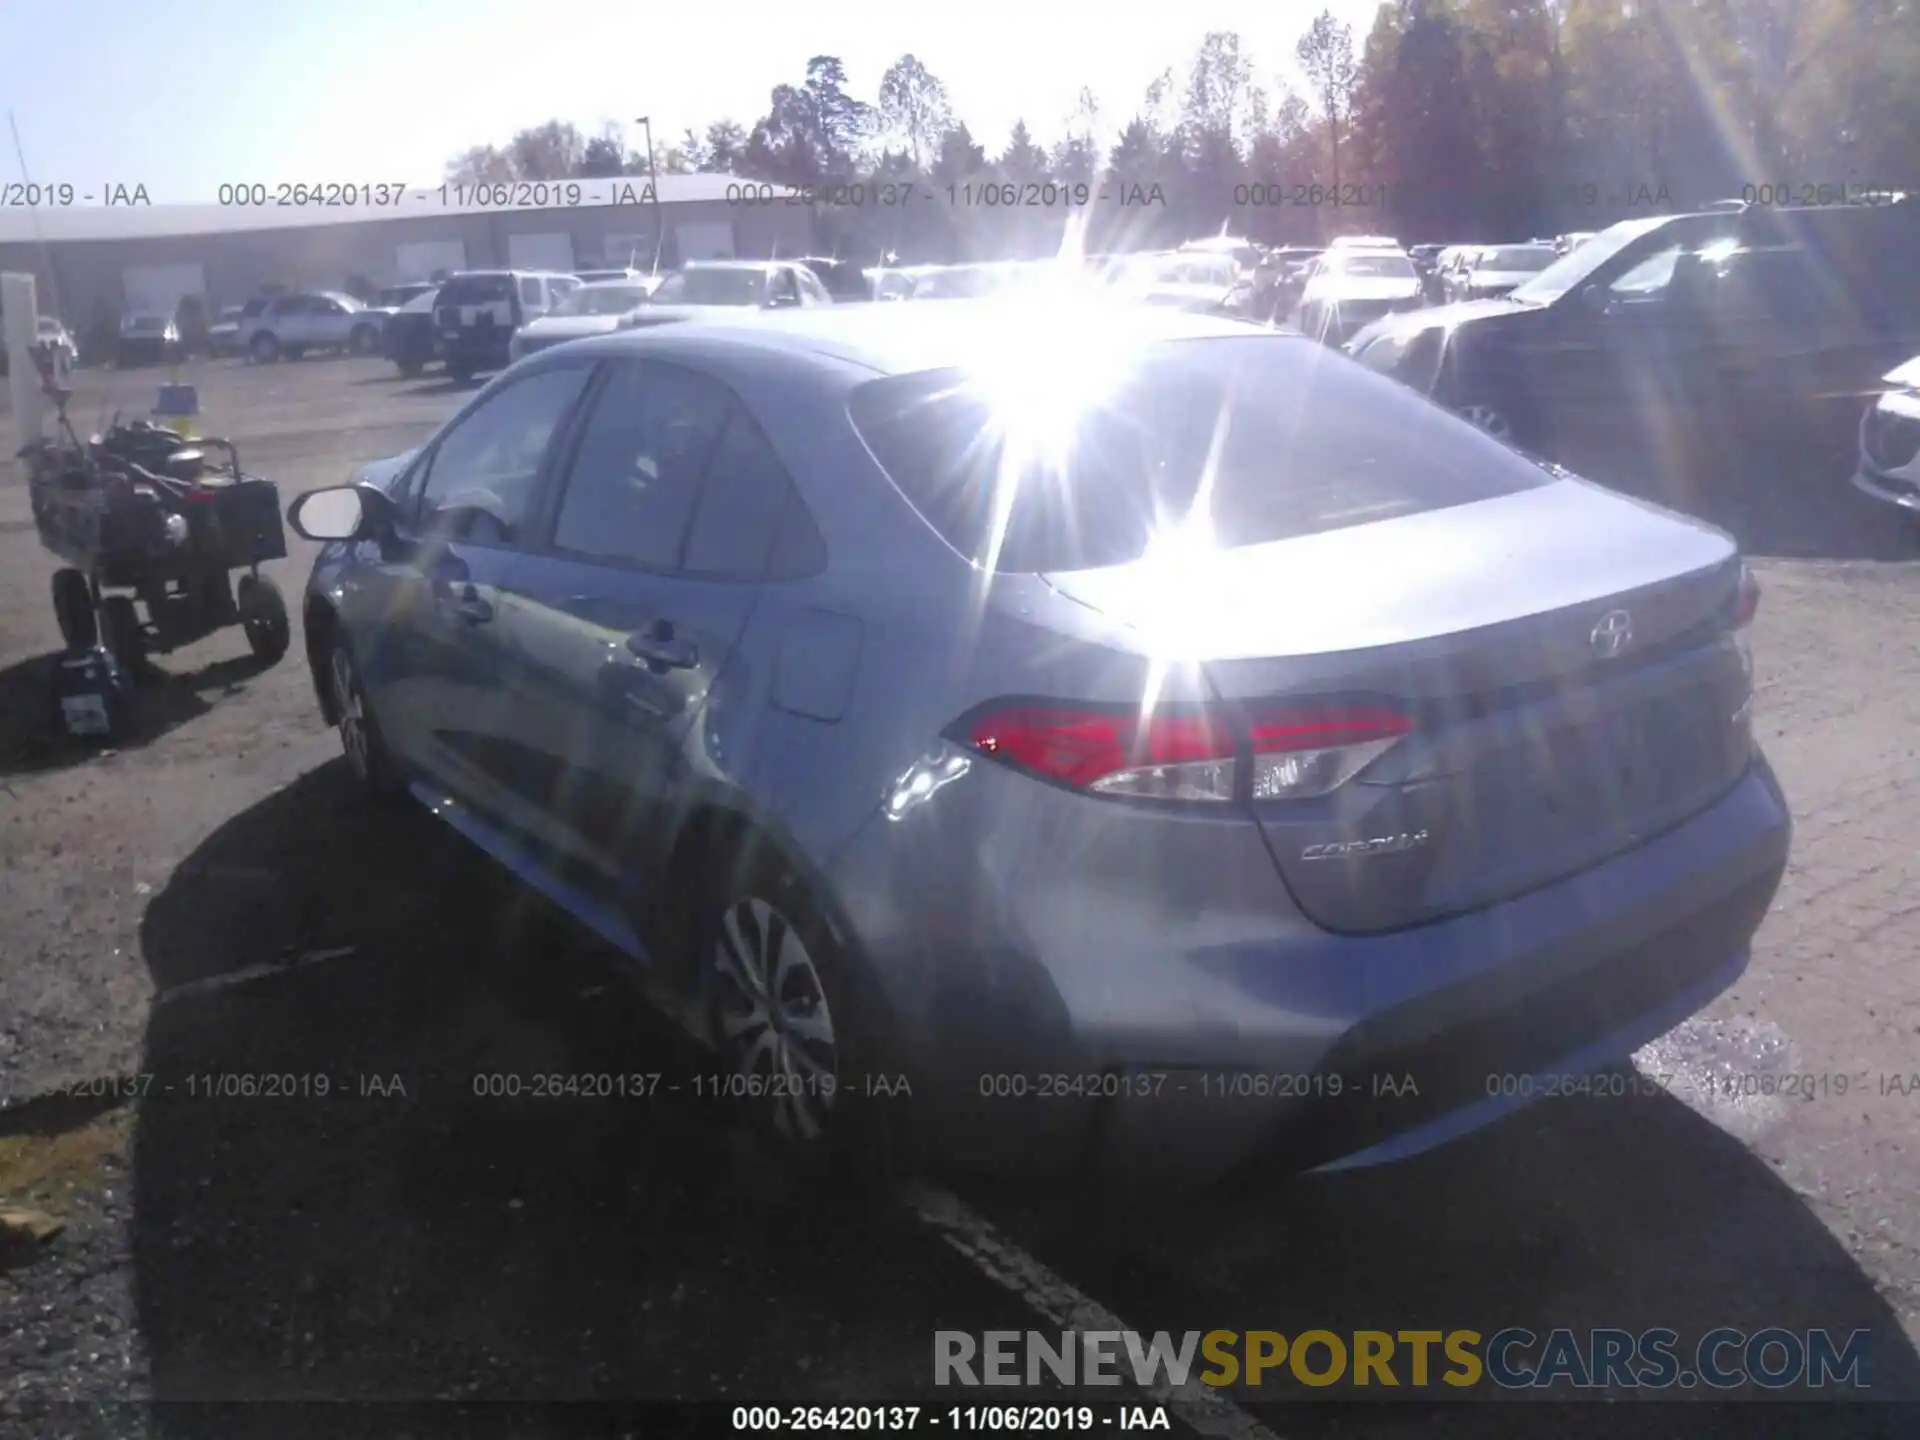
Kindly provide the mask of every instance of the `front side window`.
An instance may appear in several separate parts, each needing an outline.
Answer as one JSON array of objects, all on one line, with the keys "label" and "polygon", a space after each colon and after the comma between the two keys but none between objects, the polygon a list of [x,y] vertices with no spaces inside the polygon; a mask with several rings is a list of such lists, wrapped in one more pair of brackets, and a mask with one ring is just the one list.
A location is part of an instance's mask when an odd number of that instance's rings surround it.
[{"label": "front side window", "polygon": [[522,543],[542,465],[555,433],[582,392],[589,370],[578,365],[541,371],[505,386],[454,423],[428,459],[417,515],[418,526],[428,534],[480,544],[510,546]]}]

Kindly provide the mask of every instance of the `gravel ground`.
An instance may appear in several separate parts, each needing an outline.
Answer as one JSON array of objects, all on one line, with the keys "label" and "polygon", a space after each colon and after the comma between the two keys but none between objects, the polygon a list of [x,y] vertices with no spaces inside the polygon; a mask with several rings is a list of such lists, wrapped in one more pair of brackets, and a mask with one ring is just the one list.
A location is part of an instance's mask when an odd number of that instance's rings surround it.
[{"label": "gravel ground", "polygon": [[[405,1410],[403,1400],[900,1399],[925,1389],[931,1331],[1044,1328],[1024,1302],[883,1195],[832,1206],[797,1204],[683,1085],[700,1063],[631,990],[618,966],[419,813],[357,819],[297,655],[261,674],[235,631],[168,658],[128,744],[91,757],[51,743],[36,709],[56,635],[23,491],[0,486],[0,1205],[31,1205],[65,1223],[52,1240],[0,1248],[0,1434],[453,1433],[461,1412]],[[1546,1103],[1449,1149],[1394,1167],[1170,1202],[959,1180],[973,1206],[1057,1273],[1140,1329],[1669,1326],[1693,1337],[1717,1325],[1874,1331],[1874,1395],[1920,1397],[1920,1072],[1920,867],[1902,820],[1920,794],[1920,577],[1911,540],[1822,476],[1775,479],[1721,514],[1761,556],[1760,725],[1799,822],[1793,866],[1742,984],[1645,1059],[1682,1078],[1669,1098]],[[236,431],[244,459],[291,495],[425,436],[464,393],[432,379],[403,383],[375,361],[315,361],[269,368],[221,362],[197,373],[210,429]],[[1629,1405],[1556,1409],[1554,1434],[1914,1434],[1912,1408]],[[1540,1433],[1533,1406],[1272,1407],[1276,1434]],[[648,1102],[536,1101],[476,1097],[474,1075],[548,1071],[665,1076]],[[148,404],[160,372],[82,376],[76,418]],[[1827,1077],[1812,1100],[1726,1099],[1719,1082],[1746,1075]],[[141,1402],[382,1401],[351,1419],[325,1407],[147,1412]],[[607,1417],[585,1406],[522,1416],[513,1434],[596,1433]],[[209,1095],[220,1073],[274,1076],[277,1094]],[[295,595],[311,557],[298,541],[276,578]]]}]

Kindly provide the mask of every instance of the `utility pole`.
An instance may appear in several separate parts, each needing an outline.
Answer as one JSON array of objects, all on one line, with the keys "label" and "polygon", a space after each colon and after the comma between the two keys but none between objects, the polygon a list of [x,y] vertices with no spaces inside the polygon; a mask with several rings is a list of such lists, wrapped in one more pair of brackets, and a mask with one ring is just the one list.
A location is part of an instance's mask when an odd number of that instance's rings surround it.
[{"label": "utility pole", "polygon": [[652,274],[658,274],[664,241],[664,227],[649,116],[640,116],[636,120],[643,128],[645,135],[650,185],[653,196],[654,217],[656,229],[656,240]]}]

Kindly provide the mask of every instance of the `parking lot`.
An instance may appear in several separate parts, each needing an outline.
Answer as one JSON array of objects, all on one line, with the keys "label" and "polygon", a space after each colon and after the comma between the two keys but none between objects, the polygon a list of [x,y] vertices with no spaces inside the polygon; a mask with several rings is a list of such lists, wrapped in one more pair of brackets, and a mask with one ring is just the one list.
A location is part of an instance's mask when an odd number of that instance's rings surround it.
[{"label": "parking lot", "polygon": [[[55,1406],[135,1400],[908,1399],[928,1389],[933,1331],[1121,1326],[1139,1330],[1669,1327],[1691,1338],[1719,1326],[1873,1332],[1872,1397],[1920,1397],[1920,859],[1903,820],[1920,789],[1920,547],[1809,457],[1778,456],[1767,467],[1679,488],[1743,538],[1765,589],[1755,634],[1760,732],[1796,814],[1794,861],[1743,980],[1709,1010],[1637,1057],[1667,1095],[1551,1100],[1440,1152],[1383,1169],[1294,1180],[1254,1175],[1228,1192],[1178,1198],[930,1173],[856,1204],[821,1204],[775,1179],[714,1107],[685,1091],[619,1101],[477,1097],[477,1074],[697,1072],[699,1061],[633,990],[620,965],[420,811],[368,824],[355,813],[298,653],[260,673],[235,630],[163,659],[132,740],[105,754],[67,749],[47,729],[45,669],[59,642],[23,485],[0,485],[0,1205],[29,1204],[66,1222],[50,1242],[0,1249],[0,1402]],[[470,393],[435,376],[403,381],[382,361],[193,364],[207,430],[234,438],[246,467],[279,481],[283,500],[420,441]],[[1434,1398],[1433,1409],[1253,1404],[1226,1416],[1183,1403],[1175,1421],[1217,1434],[1489,1434],[1488,1407]],[[74,422],[148,408],[164,371],[81,372]],[[1757,1434],[1755,1410],[1639,1408],[1630,1429],[1647,1434]],[[1901,1434],[1902,1409],[1869,1406],[1823,1415],[1820,1434]],[[270,1097],[208,1094],[213,1075],[306,1077]],[[1555,1433],[1620,1432],[1620,1415],[1595,1405],[1560,1414]],[[295,598],[313,554],[296,539],[275,578]]]}]

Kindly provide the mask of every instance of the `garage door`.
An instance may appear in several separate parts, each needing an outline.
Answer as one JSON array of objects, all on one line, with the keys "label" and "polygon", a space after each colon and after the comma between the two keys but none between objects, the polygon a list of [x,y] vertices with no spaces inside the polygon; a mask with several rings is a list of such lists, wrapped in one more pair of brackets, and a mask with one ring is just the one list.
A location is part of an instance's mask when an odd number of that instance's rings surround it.
[{"label": "garage door", "polygon": [[573,241],[569,232],[514,234],[508,236],[508,256],[511,268],[569,273],[574,269]]},{"label": "garage door", "polygon": [[603,238],[600,261],[601,267],[651,270],[655,260],[655,242],[652,233],[635,232],[609,234]]},{"label": "garage door", "polygon": [[683,262],[695,260],[728,259],[735,257],[733,225],[730,221],[680,222],[673,227],[679,259]]},{"label": "garage door", "polygon": [[122,281],[126,313],[175,314],[182,299],[190,295],[206,299],[205,267],[197,264],[126,266]]},{"label": "garage door", "polygon": [[396,250],[396,283],[423,282],[433,279],[435,272],[455,273],[467,268],[465,242],[458,240],[432,240],[400,244]]}]

